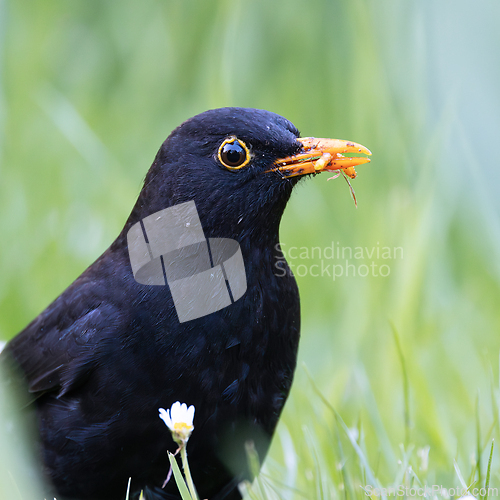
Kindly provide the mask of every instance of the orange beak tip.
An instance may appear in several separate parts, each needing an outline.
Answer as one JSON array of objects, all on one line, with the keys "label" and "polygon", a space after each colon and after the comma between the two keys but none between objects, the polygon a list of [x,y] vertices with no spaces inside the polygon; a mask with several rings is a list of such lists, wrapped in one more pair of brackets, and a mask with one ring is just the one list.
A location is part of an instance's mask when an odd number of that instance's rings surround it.
[{"label": "orange beak tip", "polygon": [[307,137],[297,139],[302,145],[302,151],[292,156],[278,160],[275,164],[276,169],[287,177],[298,176],[309,174],[314,174],[326,171],[333,172],[342,171],[352,179],[357,175],[353,167],[371,162],[369,158],[358,156],[354,157],[344,156],[349,153],[371,155],[371,151],[362,145],[351,141]]}]

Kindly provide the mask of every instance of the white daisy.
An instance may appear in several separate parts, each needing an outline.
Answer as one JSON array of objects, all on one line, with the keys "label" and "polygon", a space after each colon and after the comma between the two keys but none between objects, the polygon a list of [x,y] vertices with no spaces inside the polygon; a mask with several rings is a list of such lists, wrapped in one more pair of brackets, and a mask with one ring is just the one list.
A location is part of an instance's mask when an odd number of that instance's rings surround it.
[{"label": "white daisy", "polygon": [[167,410],[159,407],[159,416],[165,423],[170,430],[173,438],[179,445],[185,444],[188,440],[194,428],[193,423],[195,408],[192,404],[189,409],[185,403],[175,402],[171,407],[171,409]]}]

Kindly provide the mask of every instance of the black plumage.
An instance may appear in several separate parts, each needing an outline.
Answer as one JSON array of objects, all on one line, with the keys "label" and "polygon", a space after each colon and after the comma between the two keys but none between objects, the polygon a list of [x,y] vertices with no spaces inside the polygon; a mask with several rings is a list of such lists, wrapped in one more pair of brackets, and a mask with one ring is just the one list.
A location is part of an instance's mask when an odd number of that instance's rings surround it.
[{"label": "black plumage", "polygon": [[[39,449],[45,473],[54,486],[59,499],[123,499],[130,476],[134,495],[144,489],[147,498],[179,498],[174,480],[162,488],[169,466],[166,450],[175,451],[176,446],[163,422],[158,417],[158,407],[168,408],[177,400],[196,407],[195,428],[188,445],[191,470],[201,497],[215,500],[240,498],[236,485],[246,473],[245,440],[252,439],[263,459],[292,383],[299,339],[300,312],[298,287],[291,273],[276,272],[276,252],[281,217],[299,175],[290,176],[272,167],[277,160],[305,151],[297,130],[289,121],[273,113],[253,109],[225,108],[204,112],[175,129],[161,147],[145,179],[144,186],[124,228],[106,252],[13,340],[2,353],[2,362],[18,365],[32,397],[40,436]],[[230,306],[203,317],[179,323],[168,286],[145,286],[134,281],[127,246],[127,233],[134,224],[150,214],[187,201],[194,201],[207,238],[232,238],[239,243],[245,265],[247,288],[245,295]],[[223,166],[217,153],[223,141],[233,135],[247,145],[252,157],[249,164],[233,171]]]}]

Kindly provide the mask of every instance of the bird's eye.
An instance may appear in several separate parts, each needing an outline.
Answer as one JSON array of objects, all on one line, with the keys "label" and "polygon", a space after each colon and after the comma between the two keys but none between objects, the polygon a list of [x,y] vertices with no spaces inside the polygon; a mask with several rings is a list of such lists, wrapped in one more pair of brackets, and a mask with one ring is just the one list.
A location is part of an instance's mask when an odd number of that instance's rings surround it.
[{"label": "bird's eye", "polygon": [[223,141],[219,149],[218,154],[219,161],[227,168],[231,170],[235,170],[240,169],[247,165],[250,160],[250,151],[244,142],[232,136]]}]

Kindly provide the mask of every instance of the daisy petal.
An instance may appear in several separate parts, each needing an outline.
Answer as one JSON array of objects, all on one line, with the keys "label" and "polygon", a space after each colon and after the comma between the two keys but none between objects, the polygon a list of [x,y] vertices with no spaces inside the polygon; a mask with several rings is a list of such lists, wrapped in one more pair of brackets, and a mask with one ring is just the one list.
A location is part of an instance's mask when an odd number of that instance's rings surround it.
[{"label": "daisy petal", "polygon": [[162,408],[159,408],[159,417],[162,419],[169,429],[172,429],[173,427],[172,419],[171,419],[170,415],[170,411]]},{"label": "daisy petal", "polygon": [[191,405],[187,410],[186,421],[189,425],[193,425],[193,424],[195,409],[194,405]]}]

